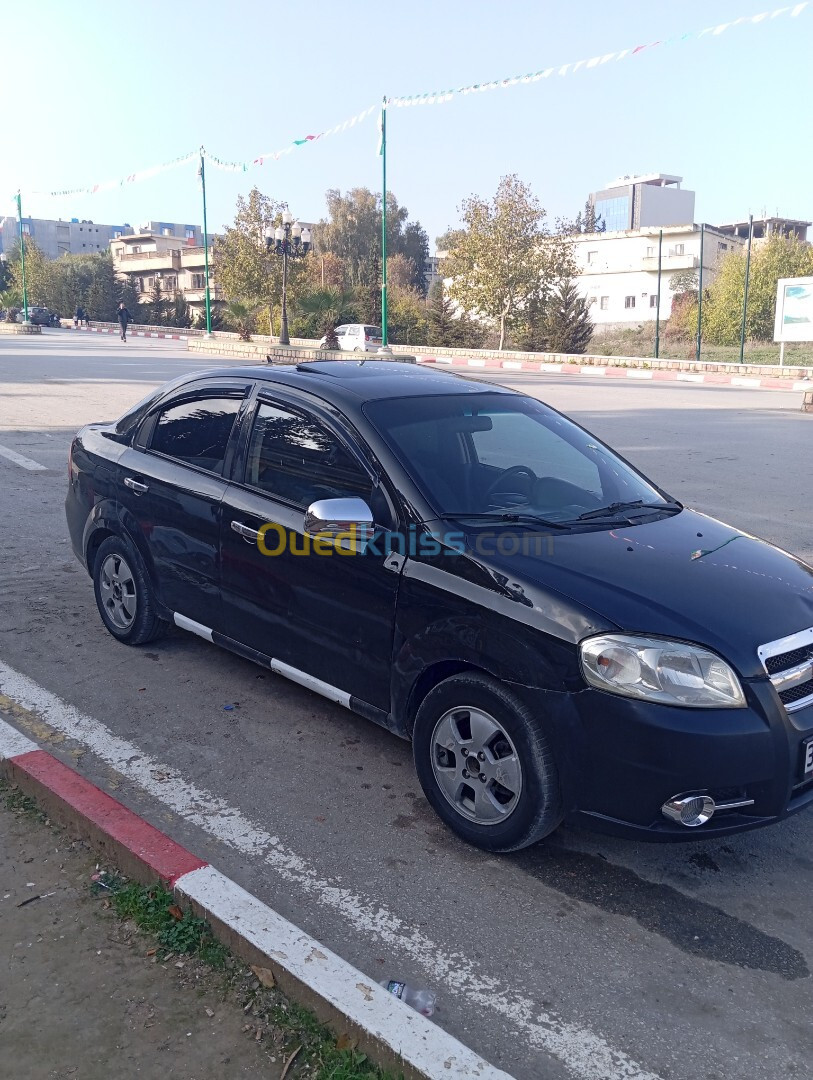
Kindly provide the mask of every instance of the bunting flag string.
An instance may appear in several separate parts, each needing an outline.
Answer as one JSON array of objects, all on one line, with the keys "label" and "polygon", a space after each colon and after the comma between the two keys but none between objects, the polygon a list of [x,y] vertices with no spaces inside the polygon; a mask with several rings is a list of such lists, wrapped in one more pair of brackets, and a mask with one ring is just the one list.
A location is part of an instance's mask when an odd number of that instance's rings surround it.
[{"label": "bunting flag string", "polygon": [[[554,75],[563,76],[621,61],[658,48],[704,38],[708,36],[718,37],[731,28],[744,25],[760,25],[782,17],[796,18],[813,5],[811,0],[800,2],[750,16],[744,16],[698,31],[688,32],[660,40],[598,55],[584,60],[549,66],[535,72],[444,90],[387,98],[387,105],[398,107],[442,104],[461,96],[538,82]],[[280,160],[298,148],[344,132],[363,122],[378,109],[379,105],[371,105],[356,115],[328,129],[295,139],[280,149],[266,152],[246,161],[226,161],[203,149],[182,155],[167,162],[137,171],[125,177],[82,187],[52,191],[33,191],[34,195],[60,197],[95,194],[145,180],[194,160],[201,152],[213,166],[224,171],[245,173],[251,168]]]},{"label": "bunting flag string", "polygon": [[249,167],[260,166],[268,162],[276,161],[292,152],[299,147],[315,142],[323,138],[341,133],[353,127],[362,122],[376,110],[377,106],[372,105],[353,117],[317,134],[309,134],[301,138],[295,139],[281,149],[266,152],[257,156],[249,162],[226,162],[205,151],[205,155],[216,167],[225,171],[240,172],[247,172]]},{"label": "bunting flag string", "polygon": [[664,39],[595,56],[589,59],[550,66],[538,71],[487,82],[473,84],[452,89],[440,90],[405,96],[388,98],[388,105],[399,107],[442,104],[451,101],[457,96],[503,89],[521,84],[533,83],[556,75],[563,76],[636,56],[656,48],[710,36],[719,36],[730,28],[740,25],[757,25],[785,16],[796,18],[810,5],[809,0],[749,16],[743,16],[699,31],[689,32]]},{"label": "bunting flag string", "polygon": [[90,186],[52,191],[34,191],[30,194],[39,195],[46,195],[52,197],[59,197],[79,195],[90,195],[124,186],[128,184],[143,181],[161,173],[187,163],[198,156],[198,152],[194,151],[175,158],[170,161],[135,172],[123,178],[97,183]]}]

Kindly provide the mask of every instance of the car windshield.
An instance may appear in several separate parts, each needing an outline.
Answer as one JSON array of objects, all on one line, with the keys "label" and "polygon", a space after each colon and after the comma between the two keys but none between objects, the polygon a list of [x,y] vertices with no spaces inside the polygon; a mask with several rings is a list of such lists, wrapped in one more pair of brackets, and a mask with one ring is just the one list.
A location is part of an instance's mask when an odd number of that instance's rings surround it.
[{"label": "car windshield", "polygon": [[649,482],[583,429],[532,397],[487,392],[374,401],[366,404],[363,410],[440,515],[462,517],[475,516],[484,521],[539,518],[551,522],[575,522],[588,513],[583,525],[596,526],[607,520],[674,508]]}]

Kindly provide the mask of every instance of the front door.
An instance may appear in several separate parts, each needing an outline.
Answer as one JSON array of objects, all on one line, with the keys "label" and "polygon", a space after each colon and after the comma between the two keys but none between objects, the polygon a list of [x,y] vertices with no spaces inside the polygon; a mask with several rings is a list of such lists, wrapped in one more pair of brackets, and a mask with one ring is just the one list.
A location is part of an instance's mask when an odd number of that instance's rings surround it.
[{"label": "front door", "polygon": [[145,559],[162,602],[171,611],[208,628],[217,628],[220,618],[220,586],[219,541],[221,503],[227,484],[224,473],[233,425],[246,391],[213,391],[179,395],[165,402],[145,420],[134,447],[127,449],[118,462],[118,486],[122,520]]},{"label": "front door", "polygon": [[221,537],[225,633],[242,644],[309,677],[387,712],[390,707],[390,672],[399,565],[379,550],[361,554],[343,553],[324,541],[316,546],[304,531],[304,512],[311,503],[325,498],[360,497],[369,504],[383,529],[392,528],[391,506],[364,462],[364,452],[341,426],[290,402],[260,398],[250,426],[243,474],[234,480],[224,498]]}]

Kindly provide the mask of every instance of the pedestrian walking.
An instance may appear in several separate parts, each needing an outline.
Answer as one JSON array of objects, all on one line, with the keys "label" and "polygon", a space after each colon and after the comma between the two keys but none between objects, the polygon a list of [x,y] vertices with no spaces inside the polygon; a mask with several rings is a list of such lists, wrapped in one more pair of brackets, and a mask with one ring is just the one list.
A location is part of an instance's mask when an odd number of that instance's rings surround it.
[{"label": "pedestrian walking", "polygon": [[81,305],[77,305],[74,316],[74,329],[78,329],[80,325],[85,318],[85,314]]},{"label": "pedestrian walking", "polygon": [[123,301],[118,305],[117,314],[117,319],[120,325],[121,333],[121,341],[126,342],[127,324],[133,320]]}]

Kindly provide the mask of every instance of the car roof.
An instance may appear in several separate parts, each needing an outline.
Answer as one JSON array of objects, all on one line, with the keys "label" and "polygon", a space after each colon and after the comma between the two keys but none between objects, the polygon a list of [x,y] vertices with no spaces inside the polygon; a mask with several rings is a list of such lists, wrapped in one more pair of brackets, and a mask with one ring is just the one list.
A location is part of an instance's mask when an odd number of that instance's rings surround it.
[{"label": "car roof", "polygon": [[479,382],[444,370],[435,370],[408,363],[385,360],[331,360],[306,362],[295,365],[261,365],[218,369],[189,375],[190,381],[206,377],[248,377],[265,383],[300,388],[332,402],[347,400],[357,404],[364,401],[415,396],[475,394],[489,393],[516,394],[513,390],[495,384]]}]

